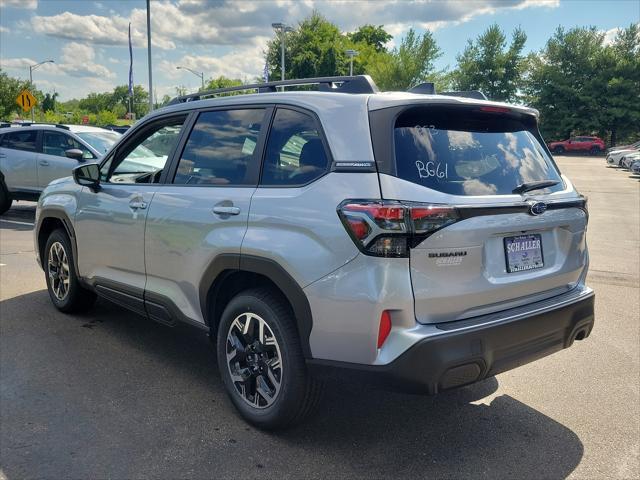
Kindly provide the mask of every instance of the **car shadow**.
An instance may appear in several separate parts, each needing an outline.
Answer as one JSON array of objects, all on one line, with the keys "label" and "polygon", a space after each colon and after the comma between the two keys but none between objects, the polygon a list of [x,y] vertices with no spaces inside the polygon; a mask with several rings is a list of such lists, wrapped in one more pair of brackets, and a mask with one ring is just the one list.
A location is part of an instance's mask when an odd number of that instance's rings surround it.
[{"label": "car shadow", "polygon": [[499,383],[495,378],[433,397],[387,392],[337,380],[327,383],[325,395],[317,413],[300,426],[281,432],[264,432],[244,424],[226,397],[216,365],[215,354],[206,335],[187,327],[170,328],[144,319],[102,300],[89,313],[71,316],[59,313],[51,305],[45,289],[0,302],[0,406],[0,463],[7,479],[28,477],[75,478],[101,477],[216,478],[382,478],[386,477],[511,478],[564,478],[574,470],[583,456],[583,445],[574,431],[506,393],[497,393]]}]

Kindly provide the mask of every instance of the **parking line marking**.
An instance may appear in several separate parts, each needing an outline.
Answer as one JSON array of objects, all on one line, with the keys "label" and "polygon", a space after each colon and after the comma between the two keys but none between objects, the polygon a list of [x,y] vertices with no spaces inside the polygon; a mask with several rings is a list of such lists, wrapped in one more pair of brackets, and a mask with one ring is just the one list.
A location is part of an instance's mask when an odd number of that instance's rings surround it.
[{"label": "parking line marking", "polygon": [[0,222],[4,222],[9,223],[21,225],[34,226],[34,223],[24,222],[17,221],[13,220],[0,219]]}]

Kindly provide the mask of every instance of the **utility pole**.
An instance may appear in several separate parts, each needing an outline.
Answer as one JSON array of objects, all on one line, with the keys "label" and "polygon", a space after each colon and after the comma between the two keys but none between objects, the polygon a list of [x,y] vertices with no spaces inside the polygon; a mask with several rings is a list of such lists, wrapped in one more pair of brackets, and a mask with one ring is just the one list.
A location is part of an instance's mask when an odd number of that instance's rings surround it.
[{"label": "utility pole", "polygon": [[153,93],[152,74],[152,68],[151,45],[151,34],[150,11],[150,0],[146,0],[147,12],[147,30],[148,52],[148,65],[149,87],[149,112],[153,111],[153,98],[152,91]]},{"label": "utility pole", "polygon": [[[29,76],[30,88],[34,89],[33,88],[33,83],[32,72],[40,66],[46,63],[55,63],[54,60],[49,59],[30,66],[29,67]],[[32,107],[31,110],[31,117],[33,123],[34,121],[34,108],[36,107]]]}]

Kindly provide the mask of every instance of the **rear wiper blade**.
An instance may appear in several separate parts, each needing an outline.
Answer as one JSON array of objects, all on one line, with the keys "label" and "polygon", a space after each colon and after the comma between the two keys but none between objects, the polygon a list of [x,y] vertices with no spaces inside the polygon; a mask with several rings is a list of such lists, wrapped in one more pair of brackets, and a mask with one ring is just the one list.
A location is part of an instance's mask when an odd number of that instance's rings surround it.
[{"label": "rear wiper blade", "polygon": [[555,180],[543,180],[539,181],[524,183],[518,186],[512,190],[512,193],[517,194],[521,194],[530,191],[554,186],[560,183],[559,181]]}]

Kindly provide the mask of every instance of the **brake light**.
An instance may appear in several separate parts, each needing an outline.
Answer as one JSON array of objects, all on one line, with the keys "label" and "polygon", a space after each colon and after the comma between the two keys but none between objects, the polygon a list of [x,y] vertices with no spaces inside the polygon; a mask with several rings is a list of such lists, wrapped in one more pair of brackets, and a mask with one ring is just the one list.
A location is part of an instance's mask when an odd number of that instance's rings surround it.
[{"label": "brake light", "polygon": [[480,111],[492,113],[507,113],[511,112],[511,109],[506,107],[488,106],[482,106],[484,107],[480,107]]},{"label": "brake light", "polygon": [[410,248],[416,245],[434,232],[457,221],[459,217],[455,207],[409,202],[388,201],[346,200],[338,208],[338,214],[347,230],[358,247],[367,255],[386,257],[407,257]]}]

